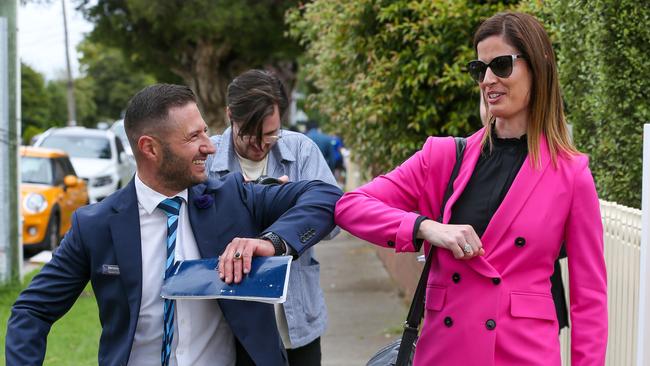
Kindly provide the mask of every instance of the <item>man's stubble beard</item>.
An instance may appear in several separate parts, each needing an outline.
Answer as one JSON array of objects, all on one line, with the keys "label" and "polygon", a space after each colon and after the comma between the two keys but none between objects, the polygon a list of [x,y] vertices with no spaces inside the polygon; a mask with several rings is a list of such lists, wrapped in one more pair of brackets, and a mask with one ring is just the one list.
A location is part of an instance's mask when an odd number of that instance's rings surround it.
[{"label": "man's stubble beard", "polygon": [[207,180],[207,176],[204,175],[201,179],[195,179],[191,173],[191,167],[188,168],[187,164],[172,151],[168,144],[162,143],[162,149],[163,155],[162,164],[159,171],[159,177],[169,189],[175,190],[179,192],[196,184],[202,183]]}]

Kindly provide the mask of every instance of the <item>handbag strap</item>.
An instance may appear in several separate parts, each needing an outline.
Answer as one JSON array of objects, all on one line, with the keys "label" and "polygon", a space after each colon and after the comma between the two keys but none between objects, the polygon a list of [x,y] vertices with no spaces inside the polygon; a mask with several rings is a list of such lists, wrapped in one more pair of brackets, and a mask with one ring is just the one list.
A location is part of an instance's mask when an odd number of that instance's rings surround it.
[{"label": "handbag strap", "polygon": [[[396,365],[408,365],[411,356],[412,348],[417,338],[419,325],[423,316],[424,311],[426,287],[427,280],[432,260],[433,250],[430,250],[427,256],[409,311],[405,325],[396,362]],[[455,137],[456,153],[456,161],[447,186],[441,206],[441,212],[438,221],[442,222],[444,208],[453,191],[453,183],[457,176],[461,166],[463,153],[466,145],[466,139],[461,137]]]}]

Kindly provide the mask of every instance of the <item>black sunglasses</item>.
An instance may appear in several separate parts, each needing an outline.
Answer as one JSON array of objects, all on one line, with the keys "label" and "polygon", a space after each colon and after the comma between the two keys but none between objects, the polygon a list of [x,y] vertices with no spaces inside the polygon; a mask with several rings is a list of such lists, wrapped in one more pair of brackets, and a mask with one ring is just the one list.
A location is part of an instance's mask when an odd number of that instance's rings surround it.
[{"label": "black sunglasses", "polygon": [[510,76],[512,72],[515,60],[518,58],[525,58],[521,55],[502,55],[494,58],[487,64],[479,60],[470,61],[467,65],[467,69],[473,79],[477,82],[483,82],[487,68],[489,67],[496,76],[502,78],[506,78]]}]

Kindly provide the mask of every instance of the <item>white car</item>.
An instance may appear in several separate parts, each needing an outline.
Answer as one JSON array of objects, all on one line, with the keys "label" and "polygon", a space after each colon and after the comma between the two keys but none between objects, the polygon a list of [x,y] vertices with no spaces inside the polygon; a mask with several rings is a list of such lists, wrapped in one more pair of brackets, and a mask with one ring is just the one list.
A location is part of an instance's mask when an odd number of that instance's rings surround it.
[{"label": "white car", "polygon": [[62,128],[51,128],[41,135],[34,144],[36,146],[59,149],[64,151],[68,154],[77,174],[86,181],[90,203],[100,201],[115,191],[125,186],[133,176],[135,170],[135,166],[127,155],[121,140],[112,132],[107,130],[91,129],[80,127],[66,127]]},{"label": "white car", "polygon": [[125,120],[121,119],[116,121],[111,125],[109,129],[120,139],[128,156],[131,160],[135,166],[135,160],[127,135],[125,131],[124,121]]}]

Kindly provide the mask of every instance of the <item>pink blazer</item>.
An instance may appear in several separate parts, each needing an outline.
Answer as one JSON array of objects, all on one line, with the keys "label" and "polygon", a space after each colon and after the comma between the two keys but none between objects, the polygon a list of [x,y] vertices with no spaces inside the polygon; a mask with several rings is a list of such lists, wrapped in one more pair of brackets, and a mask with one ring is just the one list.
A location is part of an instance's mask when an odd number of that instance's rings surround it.
[{"label": "pink blazer", "polygon": [[[499,365],[561,365],[557,318],[550,290],[550,277],[562,243],[566,243],[569,270],[572,365],[604,365],[607,342],[607,312],[606,271],[603,253],[603,232],[597,195],[586,155],[559,159],[556,168],[551,162],[546,139],[541,138],[541,167],[534,168],[527,157],[510,189],[481,238],[486,254],[469,260],[456,260],[448,250],[436,249],[427,285],[425,317],[414,360],[415,365]],[[384,247],[393,247],[398,252],[414,252],[414,222],[420,214],[434,219],[439,216],[441,201],[455,161],[455,146],[453,138],[430,137],[419,151],[396,169],[343,196],[336,206],[336,222],[342,228],[363,239]],[[484,128],[468,138],[463,162],[454,186],[454,191],[444,210],[443,222],[448,223],[453,206],[467,185],[479,156]]]}]

